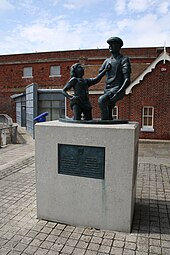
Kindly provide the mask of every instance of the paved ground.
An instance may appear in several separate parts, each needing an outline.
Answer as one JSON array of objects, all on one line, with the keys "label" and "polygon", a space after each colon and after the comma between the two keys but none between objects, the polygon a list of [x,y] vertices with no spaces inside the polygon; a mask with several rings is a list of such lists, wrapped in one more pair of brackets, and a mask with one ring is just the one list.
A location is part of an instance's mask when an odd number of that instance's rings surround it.
[{"label": "paved ground", "polygon": [[9,254],[17,255],[21,254],[54,255],[60,254],[95,255],[113,254],[118,255],[153,255],[155,254],[170,255],[170,143],[163,144],[157,143],[153,144],[145,143],[140,145],[137,181],[137,188],[136,205],[132,231],[130,234],[120,232],[104,231],[91,228],[84,228],[38,220],[36,217],[36,202],[35,179],[34,150],[34,142],[30,139],[27,144],[17,145],[11,145],[0,149],[0,255]]}]

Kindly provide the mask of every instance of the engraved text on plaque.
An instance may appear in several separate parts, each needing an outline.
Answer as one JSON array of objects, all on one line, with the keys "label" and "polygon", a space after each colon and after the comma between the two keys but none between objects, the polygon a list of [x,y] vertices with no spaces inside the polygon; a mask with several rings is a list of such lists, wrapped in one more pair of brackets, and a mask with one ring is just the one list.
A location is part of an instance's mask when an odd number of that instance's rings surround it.
[{"label": "engraved text on plaque", "polygon": [[62,144],[58,144],[58,173],[61,174],[77,176],[92,178],[100,179],[104,179],[105,157],[105,149],[104,147],[84,146],[74,145]]}]

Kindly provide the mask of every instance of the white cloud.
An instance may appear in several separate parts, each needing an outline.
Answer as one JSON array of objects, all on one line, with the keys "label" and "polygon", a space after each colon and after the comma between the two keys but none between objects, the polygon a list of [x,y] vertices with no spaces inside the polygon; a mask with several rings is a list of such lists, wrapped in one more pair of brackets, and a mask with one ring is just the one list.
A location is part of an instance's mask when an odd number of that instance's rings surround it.
[{"label": "white cloud", "polygon": [[166,17],[162,19],[161,19],[156,15],[152,14],[148,14],[138,19],[134,19],[126,20],[127,24],[124,31],[122,32],[124,35],[126,43],[125,42],[125,47],[136,47],[141,46],[139,47],[158,46],[162,46],[164,42],[165,41],[170,43],[169,39],[170,35],[170,29],[169,31],[165,25],[166,25],[168,21],[168,18]]},{"label": "white cloud", "polygon": [[[2,52],[6,53],[11,52],[15,53],[18,52],[50,51],[76,49],[97,48],[108,47],[106,41],[112,34],[110,31],[113,27],[112,23],[108,23],[107,20],[100,20],[93,23],[93,24],[86,20],[76,24],[71,24],[68,20],[60,18],[49,25],[45,20],[44,23],[41,21],[31,25],[20,25],[13,30],[10,35],[3,38],[3,42],[0,42],[0,47]],[[107,28],[104,32],[104,27]]]},{"label": "white cloud", "polygon": [[[148,8],[154,7],[153,11],[137,12],[139,1],[136,2],[133,11],[128,10],[126,6],[134,0],[119,0],[119,5],[116,5],[117,10],[121,16],[116,16],[115,11],[113,13],[113,8],[112,4],[110,10],[106,10],[98,13],[98,18],[94,17],[93,12],[96,11],[92,8],[91,16],[84,19],[81,15],[74,20],[74,10],[67,12],[67,9],[63,12],[55,13],[55,15],[46,8],[35,9],[39,6],[33,6],[34,10],[38,10],[35,15],[30,17],[28,14],[27,22],[24,20],[16,19],[19,17],[12,16],[10,20],[16,20],[15,24],[8,21],[8,24],[12,24],[13,27],[8,26],[8,30],[1,29],[0,33],[1,39],[0,44],[1,54],[24,52],[45,51],[68,50],[74,49],[103,48],[108,48],[107,39],[112,36],[120,36],[124,42],[124,47],[137,47],[162,46],[165,40],[167,46],[170,45],[170,30],[167,24],[169,24],[168,5],[166,0],[160,3],[156,6],[159,0],[152,1],[152,5],[148,4]],[[31,12],[31,3],[35,2],[31,0],[22,0],[22,5],[25,5],[23,11],[27,10]],[[76,4],[78,0],[64,0],[66,1],[61,3],[63,8],[64,3]],[[94,4],[98,0],[88,0],[84,1],[79,1],[81,7],[81,4],[88,4],[93,1]],[[62,0],[49,0],[51,7],[53,3],[58,2]],[[21,0],[18,0],[18,4],[16,9],[20,6],[21,8]],[[145,0],[143,6],[141,10],[145,10],[146,4]],[[158,12],[161,4],[162,9]],[[107,0],[111,3],[113,0]]]},{"label": "white cloud", "polygon": [[50,3],[54,6],[58,5],[60,1],[64,1],[62,0],[48,0],[49,4]]},{"label": "white cloud", "polygon": [[135,13],[141,13],[145,12],[149,13],[151,12],[162,13],[167,14],[170,8],[170,2],[166,0],[162,1],[156,0],[149,0],[151,1],[145,0],[116,0],[115,3],[114,8],[116,12],[120,15],[121,14],[123,14],[127,16],[131,15]]},{"label": "white cloud", "polygon": [[92,23],[87,20],[74,24],[71,23],[66,17],[62,16],[54,19],[52,23],[47,20],[40,20],[33,24],[16,26],[14,30],[8,36],[4,37],[0,44],[1,52],[6,53],[11,52],[16,53],[20,52],[51,51],[63,50],[95,48],[108,48],[107,39],[112,36],[120,36],[124,42],[124,47],[137,47],[160,46],[166,41],[166,45],[170,44],[169,37],[170,39],[170,30],[167,30],[168,16],[161,19],[155,14],[147,14],[139,18],[126,18],[119,21],[104,19],[106,18],[98,19]]},{"label": "white cloud", "polygon": [[18,7],[25,13],[32,14],[30,15],[37,14],[38,16],[40,9],[40,7],[39,9],[37,5],[36,7],[35,1],[31,0],[19,0],[17,4],[17,8]]},{"label": "white cloud", "polygon": [[169,8],[170,10],[170,2],[166,1],[162,1],[164,2],[160,2],[158,6],[158,11],[159,9],[160,13],[164,14],[168,14],[169,11],[170,13]]},{"label": "white cloud", "polygon": [[117,13],[120,14],[124,13],[124,12],[126,9],[126,0],[117,0],[114,7]]},{"label": "white cloud", "polygon": [[45,24],[39,23],[34,24],[30,26],[22,26],[18,27],[17,32],[17,37],[13,38],[15,42],[16,41],[25,41],[27,45],[28,47],[29,45],[29,51],[42,51],[67,49],[78,48],[80,44],[81,35],[81,31],[79,27],[73,27],[65,20],[59,20],[57,24],[53,24],[53,26],[49,27]]},{"label": "white cloud", "polygon": [[0,11],[9,10],[14,9],[14,6],[7,0],[0,0]]},{"label": "white cloud", "polygon": [[64,4],[64,7],[68,9],[74,9],[81,8],[87,6],[91,6],[95,4],[97,4],[101,1],[103,0],[82,0],[84,1],[78,0],[66,0]]},{"label": "white cloud", "polygon": [[117,22],[117,25],[119,33],[121,33],[126,30],[126,29],[130,24],[131,22],[132,21],[127,18],[126,18],[124,19],[123,19]]},{"label": "white cloud", "polygon": [[139,12],[143,12],[147,10],[154,5],[156,1],[152,0],[148,1],[149,0],[130,0],[128,3],[128,9],[132,11]]}]

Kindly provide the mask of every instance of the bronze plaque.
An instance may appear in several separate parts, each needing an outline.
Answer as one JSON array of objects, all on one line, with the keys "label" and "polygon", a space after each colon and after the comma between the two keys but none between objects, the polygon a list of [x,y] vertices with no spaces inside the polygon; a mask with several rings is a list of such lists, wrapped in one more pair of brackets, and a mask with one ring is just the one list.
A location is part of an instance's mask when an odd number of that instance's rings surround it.
[{"label": "bronze plaque", "polygon": [[104,147],[84,146],[74,145],[62,144],[58,144],[58,173],[60,174],[76,176],[92,178],[99,179],[104,179],[105,169],[105,149]]}]

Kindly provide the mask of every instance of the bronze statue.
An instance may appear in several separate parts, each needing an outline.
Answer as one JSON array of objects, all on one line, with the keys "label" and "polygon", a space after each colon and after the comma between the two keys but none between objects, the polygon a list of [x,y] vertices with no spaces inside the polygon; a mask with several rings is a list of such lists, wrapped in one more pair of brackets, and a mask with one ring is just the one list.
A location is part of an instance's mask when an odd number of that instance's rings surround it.
[{"label": "bronze statue", "polygon": [[[71,70],[70,72],[71,78],[68,82],[64,87],[62,91],[63,95],[69,99],[70,101],[70,105],[74,115],[74,120],[81,120],[81,116],[83,112],[84,118],[84,120],[92,120],[92,108],[91,104],[89,100],[89,87],[99,82],[105,74],[111,67],[110,64],[106,64],[105,66],[97,76],[98,77],[92,78],[83,78],[84,73],[84,69],[82,65],[79,63],[77,63],[71,66]],[[69,89],[73,89],[74,93],[74,95],[69,95],[67,91],[71,90]]]},{"label": "bronze statue", "polygon": [[107,40],[107,42],[109,45],[109,50],[111,53],[111,57],[106,59],[102,65],[99,71],[99,73],[103,72],[108,64],[112,66],[111,67],[106,73],[106,86],[103,95],[99,97],[98,101],[101,113],[101,119],[104,120],[112,120],[112,110],[115,106],[116,102],[124,97],[126,88],[129,86],[130,82],[131,67],[130,63],[129,58],[124,56],[120,54],[120,49],[123,45],[123,41],[118,37],[112,37]]}]

